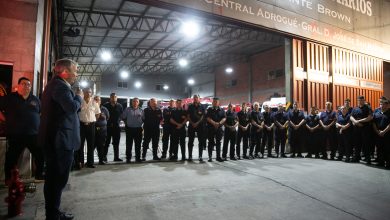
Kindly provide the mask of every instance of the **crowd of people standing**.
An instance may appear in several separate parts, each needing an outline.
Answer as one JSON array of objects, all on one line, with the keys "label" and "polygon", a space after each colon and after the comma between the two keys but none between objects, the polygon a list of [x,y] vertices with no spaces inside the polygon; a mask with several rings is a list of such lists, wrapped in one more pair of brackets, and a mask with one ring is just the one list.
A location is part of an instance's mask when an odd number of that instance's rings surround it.
[{"label": "crowd of people standing", "polygon": [[[103,105],[114,118],[108,118],[107,126],[112,129],[108,134],[104,150],[105,154],[100,156],[99,164],[105,164],[107,160],[107,150],[110,143],[110,137],[113,137],[114,155],[114,161],[121,161],[118,155],[118,150],[120,134],[119,121],[124,119],[126,135],[126,163],[131,163],[134,144],[135,162],[144,162],[151,141],[152,147],[153,160],[167,159],[174,161],[178,160],[178,150],[180,144],[181,160],[193,161],[194,138],[198,138],[198,160],[203,163],[203,151],[207,150],[209,163],[213,160],[213,151],[216,151],[216,160],[222,162],[228,159],[233,160],[275,157],[287,157],[286,144],[290,146],[290,157],[304,158],[302,153],[307,151],[306,158],[318,158],[334,160],[343,160],[347,162],[358,162],[362,160],[369,164],[374,161],[380,166],[390,167],[390,151],[388,146],[390,134],[390,110],[389,100],[381,96],[379,107],[373,111],[363,96],[357,97],[358,106],[352,108],[350,99],[346,99],[344,105],[334,110],[331,102],[325,102],[325,111],[319,112],[315,106],[311,107],[308,114],[301,110],[297,102],[293,102],[291,110],[280,104],[275,112],[267,105],[263,106],[264,112],[260,111],[260,103],[256,102],[251,106],[246,103],[242,103],[241,110],[236,113],[234,106],[229,103],[227,111],[220,107],[218,98],[214,98],[211,106],[207,108],[200,103],[199,95],[193,95],[193,101],[185,110],[181,100],[170,100],[168,108],[160,109],[155,98],[150,99],[145,109],[140,109],[138,97],[131,100],[131,106],[124,109],[117,103],[115,92],[110,95],[110,102]],[[162,144],[161,157],[159,157],[158,150],[160,134],[160,125],[162,125]],[[188,135],[188,141],[186,147],[186,139]]]},{"label": "crowd of people standing", "polygon": [[[256,102],[251,106],[243,103],[239,112],[235,112],[231,103],[226,111],[220,107],[219,98],[214,98],[211,106],[206,109],[201,103],[198,95],[193,95],[193,102],[185,110],[181,100],[171,100],[168,107],[161,110],[158,106],[155,98],[150,99],[146,108],[142,110],[139,98],[133,98],[130,106],[125,109],[118,103],[116,93],[111,93],[109,102],[102,105],[100,96],[93,96],[91,88],[73,91],[72,86],[77,80],[77,63],[68,59],[57,60],[54,70],[54,76],[46,86],[41,99],[31,94],[31,81],[24,76],[18,80],[17,91],[0,98],[0,120],[6,122],[7,138],[7,146],[5,166],[5,180],[7,184],[23,150],[28,147],[34,158],[36,167],[35,179],[45,180],[44,190],[46,214],[47,219],[73,219],[73,215],[60,211],[61,196],[71,169],[95,168],[94,151],[98,151],[99,165],[106,165],[109,146],[113,145],[115,162],[123,161],[119,156],[119,146],[121,134],[120,121],[124,119],[126,135],[126,163],[132,163],[134,144],[135,162],[141,163],[145,161],[150,142],[152,142],[153,160],[169,159],[176,162],[179,158],[178,150],[180,145],[181,161],[193,161],[194,139],[198,138],[198,160],[203,163],[203,152],[207,146],[208,161],[213,162],[213,152],[216,151],[216,160],[222,162],[228,159],[233,160],[273,157],[286,157],[286,142],[290,147],[290,157],[303,158],[304,147],[308,153],[304,156],[350,162],[359,162],[363,159],[368,165],[374,160],[378,166],[390,168],[390,107],[389,100],[382,96],[378,109],[373,110],[362,95],[357,98],[358,105],[353,108],[349,99],[334,112],[332,102],[326,102],[326,109],[320,113],[314,105],[307,116],[299,107],[298,102],[294,102],[291,109],[286,109],[281,103],[275,112],[268,106],[263,106],[264,112],[260,111],[260,103]],[[161,124],[163,129],[161,158],[158,150]],[[87,146],[87,159],[85,163],[84,146],[86,140]],[[187,149],[185,140],[188,135]]]}]

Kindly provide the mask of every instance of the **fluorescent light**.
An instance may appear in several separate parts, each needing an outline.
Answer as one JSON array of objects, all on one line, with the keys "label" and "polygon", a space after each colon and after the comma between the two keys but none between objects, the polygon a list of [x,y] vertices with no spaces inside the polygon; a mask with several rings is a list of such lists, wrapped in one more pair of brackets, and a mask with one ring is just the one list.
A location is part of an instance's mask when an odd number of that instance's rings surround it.
[{"label": "fluorescent light", "polygon": [[84,80],[80,82],[80,86],[84,88],[88,86],[88,82]]},{"label": "fluorescent light", "polygon": [[229,67],[225,69],[225,72],[228,73],[232,73],[233,72],[233,68]]},{"label": "fluorescent light", "polygon": [[142,83],[138,81],[134,83],[134,85],[136,88],[140,88],[142,85]]},{"label": "fluorescent light", "polygon": [[163,88],[164,90],[168,90],[169,88],[169,86],[168,85],[164,85]]},{"label": "fluorescent light", "polygon": [[184,67],[188,65],[188,61],[185,59],[183,58],[179,60],[179,65],[182,67]]},{"label": "fluorescent light", "polygon": [[195,82],[194,79],[190,79],[187,81],[189,85],[194,85]]},{"label": "fluorescent light", "polygon": [[186,21],[188,22],[183,22],[181,28],[181,33],[185,34],[187,37],[192,38],[196,37],[199,34],[200,30],[199,24],[193,21]]},{"label": "fluorescent light", "polygon": [[101,53],[101,57],[104,61],[108,61],[111,60],[112,56],[110,52],[108,51],[104,51]]},{"label": "fluorescent light", "polygon": [[129,76],[129,72],[127,71],[121,71],[120,76],[122,79],[127,79]]}]

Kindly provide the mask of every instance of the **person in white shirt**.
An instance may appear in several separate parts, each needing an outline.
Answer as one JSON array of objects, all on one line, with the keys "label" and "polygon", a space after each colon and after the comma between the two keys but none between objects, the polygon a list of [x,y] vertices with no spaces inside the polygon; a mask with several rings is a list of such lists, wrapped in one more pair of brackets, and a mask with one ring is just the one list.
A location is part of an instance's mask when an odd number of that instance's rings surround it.
[{"label": "person in white shirt", "polygon": [[101,113],[100,108],[98,104],[92,97],[92,90],[89,88],[84,88],[83,93],[84,97],[81,104],[81,108],[79,113],[80,123],[80,129],[81,145],[79,150],[75,152],[75,165],[74,169],[77,170],[81,169],[84,165],[84,147],[85,139],[87,142],[87,162],[85,167],[91,168],[95,168],[94,163],[94,155],[95,127],[96,119],[99,115]]}]

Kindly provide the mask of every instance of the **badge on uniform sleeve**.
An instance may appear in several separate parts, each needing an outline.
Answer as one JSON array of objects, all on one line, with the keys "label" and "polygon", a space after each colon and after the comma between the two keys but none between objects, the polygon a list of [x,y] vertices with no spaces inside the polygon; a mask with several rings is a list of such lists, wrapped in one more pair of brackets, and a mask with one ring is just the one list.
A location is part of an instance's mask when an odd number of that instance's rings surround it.
[{"label": "badge on uniform sleeve", "polygon": [[200,111],[198,111],[198,114],[201,115],[203,113]]},{"label": "badge on uniform sleeve", "polygon": [[32,101],[31,100],[30,105],[35,106],[39,105],[38,104],[36,101]]}]

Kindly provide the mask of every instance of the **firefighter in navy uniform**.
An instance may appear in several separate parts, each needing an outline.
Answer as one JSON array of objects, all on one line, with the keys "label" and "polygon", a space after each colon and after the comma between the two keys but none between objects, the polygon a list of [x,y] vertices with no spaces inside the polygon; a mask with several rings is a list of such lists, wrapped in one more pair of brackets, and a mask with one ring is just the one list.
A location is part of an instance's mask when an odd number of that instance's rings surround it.
[{"label": "firefighter in navy uniform", "polygon": [[107,158],[108,150],[112,137],[112,143],[114,151],[114,161],[117,162],[123,161],[119,156],[120,131],[120,127],[119,125],[122,113],[123,113],[123,109],[122,105],[117,102],[117,96],[115,93],[111,93],[110,96],[110,101],[107,103],[103,105],[108,109],[110,116],[109,120],[107,122],[107,133],[104,152],[104,161],[107,162]]},{"label": "firefighter in navy uniform", "polygon": [[171,152],[170,160],[177,160],[178,158],[178,145],[180,144],[182,159],[180,160],[184,161],[186,158],[185,147],[185,142],[186,132],[185,127],[187,120],[187,111],[183,109],[182,102],[179,98],[176,102],[176,108],[172,110],[170,121],[172,128],[172,134],[171,149],[170,154]]},{"label": "firefighter in navy uniform", "polygon": [[249,159],[254,159],[253,151],[255,151],[255,157],[260,158],[258,154],[260,150],[262,133],[264,122],[264,120],[260,111],[258,101],[253,104],[254,107],[251,113],[251,129],[250,131],[251,139],[249,155]]},{"label": "firefighter in navy uniform", "polygon": [[289,126],[290,145],[292,153],[291,157],[294,159],[297,153],[297,157],[303,157],[301,153],[302,153],[303,135],[303,128],[304,128],[303,124],[305,123],[305,119],[303,111],[299,110],[297,101],[293,101],[293,108],[288,112]]},{"label": "firefighter in navy uniform", "polygon": [[230,156],[230,160],[236,160],[235,153],[235,148],[237,132],[236,127],[237,129],[238,123],[237,116],[235,112],[233,111],[233,107],[231,103],[229,103],[227,112],[226,113],[226,120],[224,124],[225,127],[224,132],[224,140],[223,144],[222,159],[225,160],[226,160],[228,148],[229,141],[230,143],[230,147],[229,152]]},{"label": "firefighter in navy uniform", "polygon": [[[168,107],[163,109],[163,133],[162,140],[163,146],[161,159],[165,159],[168,151],[169,139],[170,141],[170,149],[172,146],[172,132],[173,130],[172,125],[170,122],[172,111],[174,110],[175,102],[172,98],[169,102],[169,106]],[[170,150],[169,148],[169,156],[171,156],[172,152],[171,148]]]},{"label": "firefighter in navy uniform", "polygon": [[379,166],[384,166],[388,169],[390,169],[390,105],[389,100],[384,100],[382,103],[381,110],[376,112],[373,117],[373,127],[376,134],[376,139],[375,141],[377,149],[378,165]]},{"label": "firefighter in navy uniform", "polygon": [[306,146],[308,153],[305,158],[312,158],[313,153],[314,154],[316,158],[320,158],[319,153],[320,153],[319,144],[320,130],[321,128],[319,122],[319,116],[315,113],[317,113],[317,109],[314,105],[311,108],[310,114],[306,116],[306,128],[308,131],[306,137],[305,136],[306,142]]},{"label": "firefighter in navy uniform", "polygon": [[343,157],[344,155],[345,157],[345,162],[350,162],[352,153],[351,138],[352,140],[352,130],[350,118],[350,115],[348,114],[349,108],[344,106],[341,106],[340,110],[341,114],[338,115],[336,124],[338,139],[339,142],[338,147],[339,155],[337,159],[341,161]]},{"label": "firefighter in navy uniform", "polygon": [[107,134],[107,121],[109,118],[109,112],[107,108],[102,105],[101,104],[101,100],[100,96],[95,96],[94,99],[96,103],[100,106],[100,110],[101,112],[97,118],[96,120],[95,133],[95,148],[97,149],[99,161],[99,165],[105,165],[106,163],[104,160],[104,147],[105,143]]},{"label": "firefighter in navy uniform", "polygon": [[332,103],[330,102],[326,102],[325,104],[326,110],[320,113],[320,120],[319,122],[322,128],[321,135],[322,145],[321,147],[322,159],[328,159],[327,150],[327,143],[329,143],[331,152],[330,157],[331,160],[334,160],[336,155],[337,145],[336,127],[335,125],[337,120],[336,113],[336,112],[332,110]]},{"label": "firefighter in navy uniform", "polygon": [[240,145],[242,139],[243,145],[243,158],[245,159],[249,159],[247,155],[249,139],[250,119],[250,115],[247,108],[246,103],[242,103],[241,107],[242,107],[241,111],[237,113],[238,122],[239,122],[238,126],[237,141],[236,149],[237,159],[241,159],[240,154]]},{"label": "firefighter in navy uniform", "polygon": [[278,157],[279,155],[279,145],[280,147],[280,155],[281,157],[285,158],[286,157],[285,152],[285,148],[287,136],[287,134],[288,118],[286,113],[284,111],[283,105],[279,103],[278,107],[278,111],[273,115],[273,119],[275,126],[276,124],[275,137],[275,147],[276,157]]},{"label": "firefighter in navy uniform", "polygon": [[144,136],[142,157],[142,161],[146,161],[146,155],[149,145],[150,141],[152,141],[153,160],[161,160],[158,156],[157,152],[160,133],[160,123],[162,119],[162,114],[161,109],[157,107],[157,102],[155,98],[151,98],[149,101],[149,105],[148,107],[144,109],[143,119],[144,123],[143,127],[144,129]]},{"label": "firefighter in navy uniform", "polygon": [[188,143],[188,156],[189,154],[188,160],[191,161],[192,159],[192,154],[195,136],[195,132],[197,134],[199,151],[199,161],[202,162],[203,160],[202,158],[203,150],[206,146],[205,131],[204,121],[205,117],[205,109],[201,104],[198,95],[194,95],[193,98],[193,103],[189,105],[187,112],[187,117],[189,122],[188,133],[189,140]]},{"label": "firefighter in navy uniform", "polygon": [[262,138],[261,155],[262,153],[261,157],[264,158],[265,149],[265,145],[267,145],[267,157],[273,157],[272,153],[273,145],[273,133],[274,123],[272,118],[273,116],[271,110],[268,105],[263,106],[265,110],[262,114],[262,115],[264,119],[264,126]]},{"label": "firefighter in navy uniform", "polygon": [[361,158],[361,152],[363,147],[363,152],[365,157],[365,161],[369,164],[371,163],[370,151],[369,146],[370,146],[369,139],[369,132],[371,132],[370,122],[372,119],[372,111],[370,107],[365,103],[365,96],[358,96],[358,106],[353,109],[351,115],[350,119],[352,123],[353,127],[353,133],[354,141],[353,145],[355,150],[355,154],[352,162],[359,162]]},{"label": "firefighter in navy uniform", "polygon": [[381,96],[383,97],[380,97],[379,102],[380,106],[373,111],[373,115],[374,114],[378,112],[382,112],[383,104],[386,103],[387,103],[387,98],[385,96]]},{"label": "firefighter in navy uniform", "polygon": [[224,110],[219,106],[219,99],[217,98],[213,98],[213,101],[212,106],[207,109],[206,119],[207,121],[208,146],[209,162],[212,162],[212,154],[214,146],[215,144],[216,148],[216,160],[223,163],[223,159],[221,157],[221,142],[223,134],[222,126],[224,123],[226,119],[226,115]]},{"label": "firefighter in navy uniform", "polygon": [[[371,145],[370,147],[371,149],[371,155],[373,159],[376,151],[378,155],[378,150],[376,146],[375,146],[377,134],[374,130],[375,129],[371,129],[372,132],[371,133],[370,141]],[[387,101],[387,98],[385,96],[381,96],[379,100],[379,107],[374,110],[373,111],[373,117],[375,113],[382,112],[383,103]],[[375,158],[374,162],[378,162],[378,158],[379,157]],[[372,121],[371,123],[373,123]]]}]

